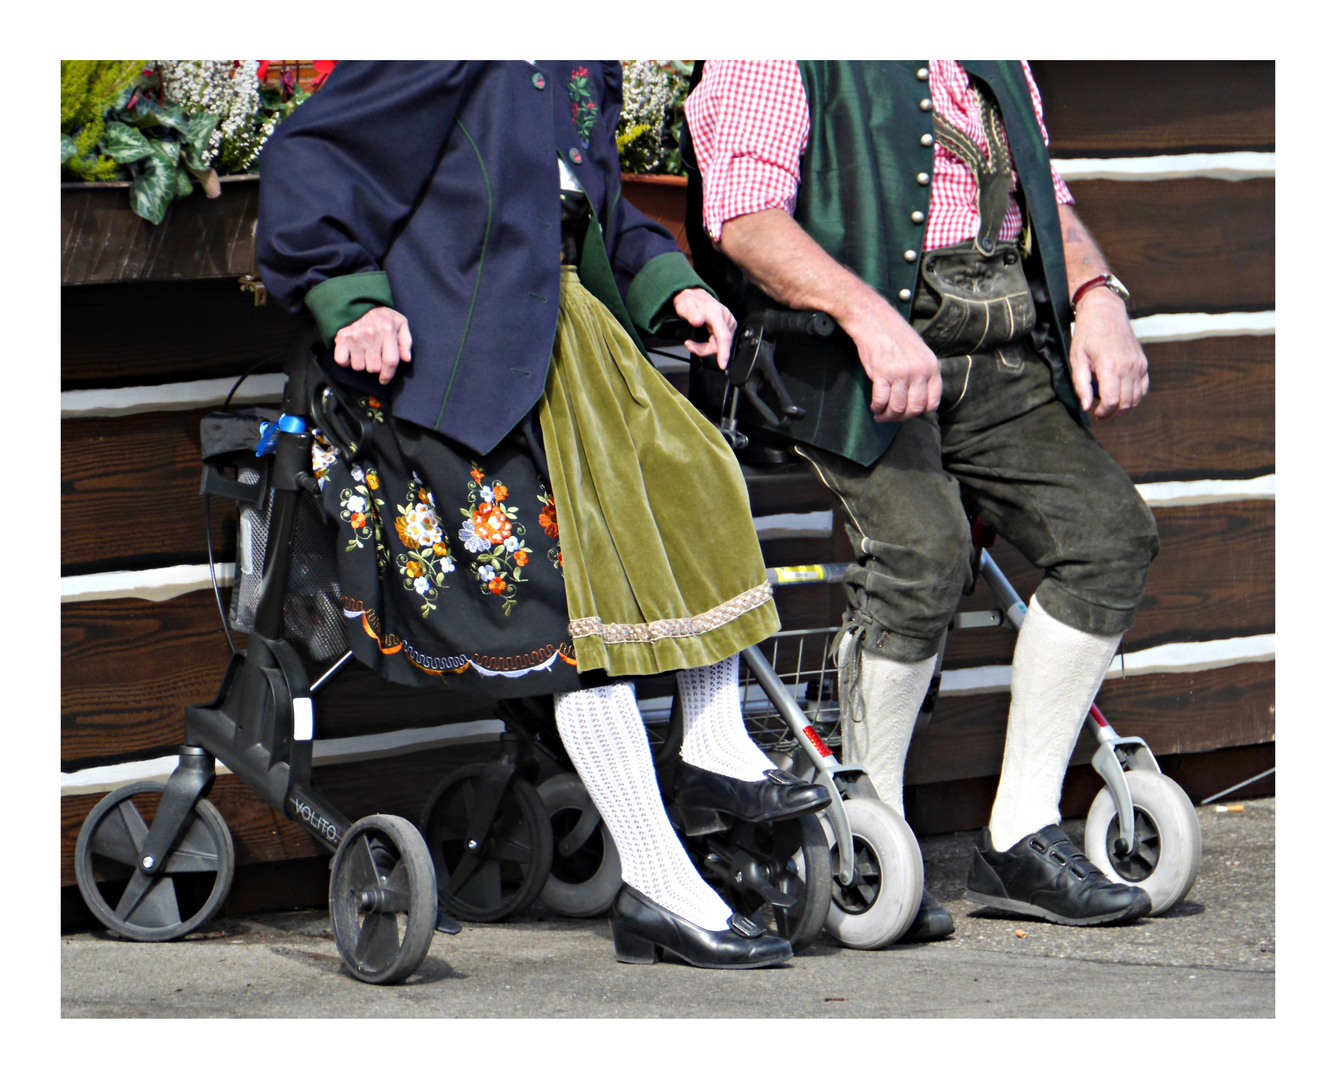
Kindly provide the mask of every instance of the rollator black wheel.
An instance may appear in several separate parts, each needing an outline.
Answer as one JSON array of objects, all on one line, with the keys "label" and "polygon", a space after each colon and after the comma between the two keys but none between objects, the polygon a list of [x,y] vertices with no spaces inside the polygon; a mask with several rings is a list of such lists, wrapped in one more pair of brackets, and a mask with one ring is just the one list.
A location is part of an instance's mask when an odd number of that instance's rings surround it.
[{"label": "rollator black wheel", "polygon": [[[815,813],[771,824],[736,823],[727,831],[683,840],[703,878],[713,885],[733,911],[748,917],[789,940],[795,954],[813,943],[825,924],[831,902],[831,857],[825,834]],[[768,889],[796,902],[790,906],[775,902]]]},{"label": "rollator black wheel", "polygon": [[446,777],[429,801],[421,826],[434,866],[441,909],[456,918],[483,922],[498,921],[527,908],[538,896],[548,878],[553,858],[553,839],[547,811],[532,784],[518,776],[511,777],[492,824],[482,837],[469,837],[470,820],[484,793],[489,764],[467,765]]},{"label": "rollator black wheel", "polygon": [[537,787],[537,792],[545,807],[551,827],[553,844],[552,868],[539,896],[543,904],[557,914],[578,919],[603,914],[612,906],[621,885],[621,864],[611,833],[603,822],[578,776],[568,771],[553,776]]},{"label": "rollator black wheel", "polygon": [[134,879],[140,864],[140,850],[159,807],[165,783],[160,781],[139,781],[114,790],[95,806],[79,831],[75,851],[75,875],[80,892],[95,917],[114,934],[136,941],[153,942],[177,940],[198,928],[220,909],[231,885],[236,861],[229,829],[217,808],[202,798],[195,805],[178,841],[170,848],[164,865],[141,892],[142,877]]},{"label": "rollator black wheel", "polygon": [[422,837],[407,819],[389,815],[374,815],[357,820],[346,833],[332,860],[329,896],[330,914],[338,951],[352,974],[361,981],[379,985],[401,982],[415,972],[429,951],[437,919],[437,898],[430,857]]}]

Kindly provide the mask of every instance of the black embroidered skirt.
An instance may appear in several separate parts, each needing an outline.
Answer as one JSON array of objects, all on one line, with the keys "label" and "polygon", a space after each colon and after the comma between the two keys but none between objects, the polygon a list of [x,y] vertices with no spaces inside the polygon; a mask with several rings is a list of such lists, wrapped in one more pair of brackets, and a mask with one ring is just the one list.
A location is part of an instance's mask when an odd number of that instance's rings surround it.
[{"label": "black embroidered skirt", "polygon": [[543,476],[525,441],[514,434],[488,455],[478,455],[437,433],[388,416],[378,399],[366,395],[350,402],[371,420],[369,439],[357,461],[348,462],[317,434],[314,462],[324,508],[338,522],[339,588],[354,655],[391,682],[451,688],[475,697],[531,696],[571,690],[615,676],[656,673],[715,662],[772,634],[779,626],[739,469],[723,439],[642,356],[614,318],[567,270],[563,274],[560,321],[544,400],[538,408],[545,453],[555,475]]}]

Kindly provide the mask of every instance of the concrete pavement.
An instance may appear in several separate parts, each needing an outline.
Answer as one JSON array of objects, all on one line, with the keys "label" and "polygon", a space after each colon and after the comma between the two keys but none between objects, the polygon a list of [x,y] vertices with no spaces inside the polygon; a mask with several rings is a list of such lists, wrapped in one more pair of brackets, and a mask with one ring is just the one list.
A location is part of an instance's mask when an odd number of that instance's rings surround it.
[{"label": "concrete pavement", "polygon": [[[671,961],[649,967],[615,964],[606,919],[573,920],[551,916],[536,905],[524,916],[502,924],[471,924],[455,937],[437,934],[426,961],[405,985],[369,987],[343,972],[325,910],[300,911],[218,920],[184,941],[153,945],[121,941],[99,930],[61,936],[61,1017],[80,1017],[554,1017],[803,1018],[946,1017],[1275,1017],[1275,799],[1247,801],[1240,813],[1198,807],[1203,834],[1203,863],[1194,891],[1170,914],[1119,928],[1073,928],[982,912],[962,897],[973,834],[928,838],[922,843],[928,887],[952,912],[958,929],[950,941],[867,952],[842,949],[824,934],[785,968],[747,972],[702,971]],[[1079,841],[1082,821],[1064,823]]]}]

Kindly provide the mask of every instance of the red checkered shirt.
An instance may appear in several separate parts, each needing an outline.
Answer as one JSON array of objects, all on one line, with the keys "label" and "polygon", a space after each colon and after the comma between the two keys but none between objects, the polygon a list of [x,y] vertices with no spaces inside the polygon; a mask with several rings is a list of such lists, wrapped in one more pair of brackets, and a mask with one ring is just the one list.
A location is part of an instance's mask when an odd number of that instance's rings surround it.
[{"label": "red checkered shirt", "polygon": [[[799,183],[799,162],[809,136],[809,110],[796,61],[709,61],[685,108],[702,177],[705,226],[716,241],[725,220],[774,207],[794,213]],[[940,144],[934,144],[934,164],[923,250],[931,250],[974,238],[978,229],[977,182],[967,164]],[[986,150],[978,101],[966,72],[956,61],[930,61],[928,85],[934,111]],[[1013,193],[1000,235],[1001,240],[1016,240],[1021,233],[1021,213]],[[1022,62],[1041,131],[1047,145],[1040,98],[1027,62]],[[1062,178],[1053,170],[1053,183],[1059,204],[1074,201]],[[1013,169],[1012,192],[1017,186]]]}]

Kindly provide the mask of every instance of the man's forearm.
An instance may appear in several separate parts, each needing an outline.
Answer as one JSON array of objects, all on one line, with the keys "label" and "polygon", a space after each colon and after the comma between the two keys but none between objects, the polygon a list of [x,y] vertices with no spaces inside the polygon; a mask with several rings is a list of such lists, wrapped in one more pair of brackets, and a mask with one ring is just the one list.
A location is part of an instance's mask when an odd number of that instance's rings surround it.
[{"label": "man's forearm", "polygon": [[900,421],[937,409],[942,384],[936,358],[896,309],[881,294],[825,252],[784,210],[767,210],[727,220],[721,230],[719,248],[761,289],[781,304],[794,309],[822,311],[832,316],[856,345],[860,362],[872,385],[870,408],[877,421]]},{"label": "man's forearm", "polygon": [[721,230],[718,248],[768,295],[780,303],[793,309],[824,311],[845,326],[856,319],[861,309],[882,299],[872,288],[830,256],[784,210],[772,209],[727,220]]},{"label": "man's forearm", "polygon": [[1058,209],[1064,248],[1064,256],[1069,292],[1074,292],[1083,283],[1102,274],[1110,273],[1110,268],[1095,239],[1077,215],[1070,204],[1060,204]]}]

